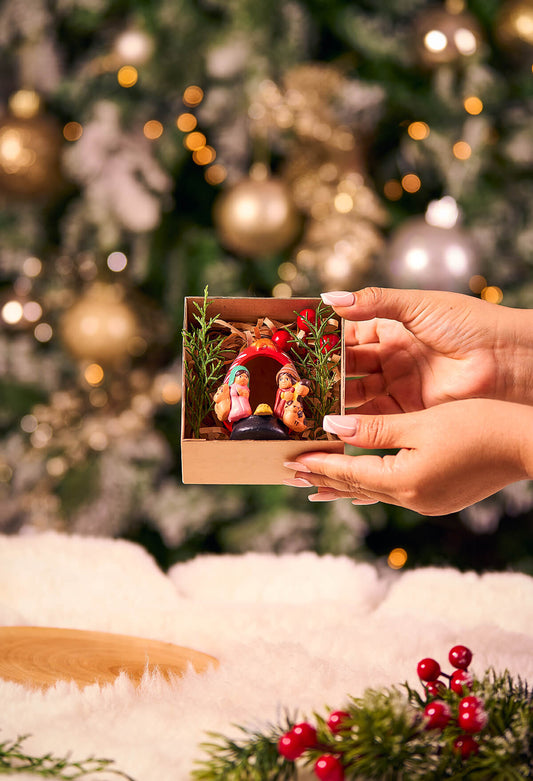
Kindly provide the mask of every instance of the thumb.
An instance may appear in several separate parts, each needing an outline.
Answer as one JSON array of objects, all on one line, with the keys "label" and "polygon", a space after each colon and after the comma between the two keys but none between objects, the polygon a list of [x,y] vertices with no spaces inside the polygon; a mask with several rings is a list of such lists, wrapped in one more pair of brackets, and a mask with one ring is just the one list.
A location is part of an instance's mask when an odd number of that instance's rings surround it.
[{"label": "thumb", "polygon": [[425,291],[374,287],[367,287],[355,293],[349,293],[341,291],[331,292],[321,294],[322,300],[329,305],[344,319],[356,321],[370,320],[377,317],[396,320],[405,323],[410,322],[428,303],[428,297],[436,294]]},{"label": "thumb", "polygon": [[323,420],[323,427],[325,431],[337,435],[346,443],[353,446],[368,449],[384,449],[408,447],[414,446],[410,434],[412,424],[416,422],[417,412],[409,413],[382,415],[326,415]]}]

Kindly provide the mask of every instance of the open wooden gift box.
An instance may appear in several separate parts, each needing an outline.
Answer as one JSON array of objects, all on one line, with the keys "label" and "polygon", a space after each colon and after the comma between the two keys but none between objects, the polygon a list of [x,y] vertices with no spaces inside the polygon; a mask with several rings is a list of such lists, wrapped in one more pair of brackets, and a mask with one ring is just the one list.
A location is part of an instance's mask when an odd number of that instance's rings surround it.
[{"label": "open wooden gift box", "polygon": [[[316,451],[342,453],[345,447],[338,438],[269,440],[242,440],[193,438],[187,423],[187,396],[184,365],[183,370],[181,445],[183,482],[195,484],[279,484],[291,474],[282,464],[286,461],[291,461],[304,452]],[[287,325],[295,322],[297,313],[306,308],[316,309],[320,302],[318,298],[209,298],[208,303],[208,317],[218,316],[227,323],[254,323],[263,318]],[[253,410],[258,403],[267,402],[273,409],[276,390],[275,376],[280,366],[259,355],[248,364],[250,371],[250,402]],[[194,315],[204,299],[199,297],[187,297],[185,301],[184,330],[194,327]],[[340,344],[341,351],[340,368],[340,379],[334,391],[339,394],[338,411],[344,413],[344,341],[341,323]]]}]

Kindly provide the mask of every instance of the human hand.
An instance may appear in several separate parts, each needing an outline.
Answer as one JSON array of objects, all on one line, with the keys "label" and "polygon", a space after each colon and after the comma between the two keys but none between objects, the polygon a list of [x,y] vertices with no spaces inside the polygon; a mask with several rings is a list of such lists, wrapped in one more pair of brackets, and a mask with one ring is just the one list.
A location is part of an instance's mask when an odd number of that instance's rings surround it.
[{"label": "human hand", "polygon": [[336,312],[345,319],[346,369],[346,407],[366,413],[389,413],[414,411],[452,400],[483,397],[533,404],[533,312],[508,308],[456,293],[433,291],[403,290],[370,287],[355,293],[337,292],[322,294],[324,302],[334,307]]},{"label": "human hand", "polygon": [[303,454],[285,466],[296,471],[295,479],[284,481],[289,485],[305,487],[318,486],[318,493],[309,496],[312,501],[328,500],[345,497],[352,498],[354,504],[371,504],[379,501],[408,508],[425,515],[442,515],[457,511],[494,493],[510,483],[533,476],[533,407],[513,403],[481,399],[472,399],[447,403],[407,414],[325,416],[324,429],[336,434],[346,443],[360,448],[379,449],[399,449],[398,453],[382,456],[366,454],[356,456],[316,452]]}]

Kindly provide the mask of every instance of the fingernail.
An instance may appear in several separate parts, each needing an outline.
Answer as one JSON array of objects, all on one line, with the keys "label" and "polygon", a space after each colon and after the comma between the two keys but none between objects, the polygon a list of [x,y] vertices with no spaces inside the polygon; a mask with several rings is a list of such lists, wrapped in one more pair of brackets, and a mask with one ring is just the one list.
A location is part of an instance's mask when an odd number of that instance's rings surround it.
[{"label": "fingernail", "polygon": [[323,428],[326,432],[347,437],[354,436],[357,430],[358,424],[358,419],[354,416],[326,415],[323,419]]},{"label": "fingernail", "polygon": [[284,462],[283,466],[290,470],[297,471],[305,473],[310,473],[311,471],[307,466],[301,463],[297,462]]},{"label": "fingernail", "polygon": [[283,484],[293,487],[312,487],[313,484],[308,480],[304,478],[292,478],[283,480]]},{"label": "fingernail", "polygon": [[329,292],[320,294],[323,302],[328,305],[335,307],[344,307],[353,305],[355,302],[355,297],[354,293],[345,291],[331,291]]},{"label": "fingernail", "polygon": [[333,491],[324,491],[318,493],[310,494],[307,499],[312,502],[331,501],[341,498]]}]

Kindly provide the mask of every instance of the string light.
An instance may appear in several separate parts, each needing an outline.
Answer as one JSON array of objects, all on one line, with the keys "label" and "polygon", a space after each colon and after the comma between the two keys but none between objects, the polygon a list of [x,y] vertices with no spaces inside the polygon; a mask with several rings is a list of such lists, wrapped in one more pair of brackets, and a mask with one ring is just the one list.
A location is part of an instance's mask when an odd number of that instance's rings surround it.
[{"label": "string light", "polygon": [[117,251],[113,251],[107,258],[107,265],[110,270],[117,273],[122,271],[126,268],[128,261],[127,256],[123,252]]},{"label": "string light", "polygon": [[10,95],[8,103],[12,114],[21,119],[29,119],[37,115],[40,109],[41,101],[38,93],[33,90],[25,89],[21,89]]},{"label": "string light", "polygon": [[428,124],[424,122],[420,121],[416,121],[409,124],[407,131],[410,137],[415,140],[423,140],[428,137],[430,133],[430,129]]},{"label": "string light", "polygon": [[342,214],[346,214],[350,212],[353,208],[354,204],[353,199],[348,193],[338,193],[334,199],[334,206],[337,211]]},{"label": "string light", "polygon": [[51,326],[47,323],[39,323],[34,330],[34,335],[37,341],[44,343],[50,341],[53,335],[53,330]]},{"label": "string light", "polygon": [[409,193],[415,193],[420,189],[421,185],[421,180],[416,174],[410,173],[402,176],[401,184],[404,190]]},{"label": "string light", "polygon": [[97,363],[93,363],[86,367],[84,373],[84,377],[88,384],[94,386],[100,385],[104,378],[104,372],[101,366]]},{"label": "string light", "polygon": [[226,179],[227,175],[227,171],[225,167],[219,163],[215,163],[206,170],[205,174],[205,178],[208,183],[212,185],[217,185],[222,183]]},{"label": "string light", "polygon": [[119,70],[117,74],[117,78],[119,85],[125,88],[131,88],[137,83],[138,79],[138,72],[136,68],[130,65],[123,65]]},{"label": "string light", "polygon": [[386,198],[392,201],[398,201],[402,197],[403,193],[403,189],[401,183],[397,180],[393,179],[387,181],[384,186],[383,190]]},{"label": "string light", "polygon": [[290,298],[292,294],[292,288],[288,284],[284,282],[279,282],[281,283],[276,284],[272,290],[272,296],[278,298]]},{"label": "string light", "polygon": [[199,149],[194,150],[192,157],[194,162],[199,165],[207,165],[215,161],[216,156],[216,152],[213,147],[209,146],[205,146]]},{"label": "string light", "polygon": [[196,117],[192,113],[184,112],[177,117],[176,123],[177,127],[180,131],[188,133],[195,129],[197,125],[197,121]]},{"label": "string light", "polygon": [[464,99],[463,105],[468,114],[475,115],[480,114],[483,109],[483,104],[480,98],[474,96],[470,96]]},{"label": "string light", "polygon": [[202,133],[197,131],[193,131],[186,136],[184,143],[189,150],[194,151],[201,149],[205,146],[207,141],[206,136]]},{"label": "string light", "polygon": [[154,140],[158,138],[162,135],[163,131],[163,126],[161,122],[157,120],[150,120],[145,123],[143,128],[143,132],[144,136],[150,140]]},{"label": "string light", "polygon": [[481,292],[481,298],[486,301],[490,303],[496,304],[500,304],[503,299],[503,292],[499,287],[495,286],[486,286]]},{"label": "string light", "polygon": [[291,262],[288,261],[281,263],[278,269],[278,275],[280,279],[286,282],[291,282],[296,278],[297,274],[297,268],[295,264]]},{"label": "string light", "polygon": [[23,308],[19,301],[11,300],[6,302],[2,308],[1,313],[2,318],[7,324],[12,325],[18,324],[23,317]]},{"label": "string light", "polygon": [[165,404],[170,405],[174,405],[179,403],[181,399],[181,388],[179,384],[174,380],[167,380],[163,385],[161,389],[161,398]]},{"label": "string light", "polygon": [[389,552],[387,562],[389,567],[393,569],[400,569],[406,564],[408,556],[406,551],[402,548],[395,548]]},{"label": "string light", "polygon": [[184,90],[183,97],[183,101],[185,105],[192,107],[199,105],[202,101],[204,96],[203,90],[199,86],[191,85]]},{"label": "string light", "polygon": [[66,140],[70,142],[74,142],[80,139],[83,133],[83,128],[80,122],[72,121],[65,124],[63,128],[63,135]]},{"label": "string light", "polygon": [[42,270],[42,263],[40,259],[31,255],[30,257],[26,258],[22,265],[23,272],[26,276],[31,278],[39,276]]},{"label": "string light", "polygon": [[457,141],[453,146],[452,150],[455,157],[460,160],[465,160],[469,159],[472,153],[472,149],[468,143],[464,141]]},{"label": "string light", "polygon": [[42,308],[38,302],[34,301],[28,301],[23,306],[23,315],[26,321],[33,323],[38,321],[42,315]]},{"label": "string light", "polygon": [[481,294],[482,290],[486,288],[488,283],[486,279],[481,275],[473,275],[469,281],[469,287],[472,292],[476,294]]}]

